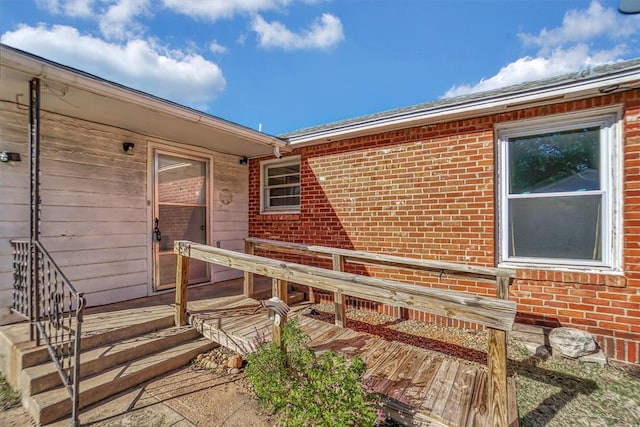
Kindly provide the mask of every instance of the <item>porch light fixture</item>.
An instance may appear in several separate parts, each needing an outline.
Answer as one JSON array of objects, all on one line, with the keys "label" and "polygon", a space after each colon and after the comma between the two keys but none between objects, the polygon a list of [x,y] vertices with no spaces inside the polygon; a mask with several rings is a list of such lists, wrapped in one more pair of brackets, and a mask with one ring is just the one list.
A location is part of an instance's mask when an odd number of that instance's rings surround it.
[{"label": "porch light fixture", "polygon": [[0,153],[0,161],[2,162],[17,161],[21,161],[21,157],[19,153],[3,151],[1,152]]},{"label": "porch light fixture", "polygon": [[133,151],[135,144],[131,142],[124,142],[122,145],[123,150],[126,154],[133,155]]},{"label": "porch light fixture", "polygon": [[239,159],[239,164],[244,165],[246,165],[248,162],[248,158],[245,156],[244,156]]}]

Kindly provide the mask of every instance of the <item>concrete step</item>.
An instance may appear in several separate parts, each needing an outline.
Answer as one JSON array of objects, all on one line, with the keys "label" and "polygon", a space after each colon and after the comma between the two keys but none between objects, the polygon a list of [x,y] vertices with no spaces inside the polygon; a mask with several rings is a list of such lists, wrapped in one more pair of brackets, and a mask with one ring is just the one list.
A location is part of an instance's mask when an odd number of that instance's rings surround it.
[{"label": "concrete step", "polygon": [[[96,375],[82,379],[80,385],[80,408],[85,407],[160,375],[174,370],[185,365],[198,354],[205,352],[219,345],[205,338],[199,338],[138,359],[120,364]],[[21,402],[38,425],[47,424],[70,414],[72,406],[67,389],[61,387],[31,396],[24,397]]]},{"label": "concrete step", "polygon": [[[198,337],[198,332],[190,326],[174,327],[146,333],[146,334],[116,341],[82,352],[80,359],[80,379],[107,369],[124,362],[138,358]],[[62,385],[61,379],[57,369],[53,362],[46,363],[24,369],[20,374],[18,380],[18,388],[21,392],[23,397],[34,395]]]},{"label": "concrete step", "polygon": [[[118,327],[114,327],[106,330],[102,328],[87,328],[85,324],[81,341],[82,351],[122,340],[133,338],[140,335],[170,327],[174,324],[174,317],[170,315],[139,322],[133,322],[129,324]],[[35,343],[32,348],[26,348],[21,355],[21,362],[17,368],[23,369],[35,366],[50,361],[50,356],[46,346],[35,347]]]}]

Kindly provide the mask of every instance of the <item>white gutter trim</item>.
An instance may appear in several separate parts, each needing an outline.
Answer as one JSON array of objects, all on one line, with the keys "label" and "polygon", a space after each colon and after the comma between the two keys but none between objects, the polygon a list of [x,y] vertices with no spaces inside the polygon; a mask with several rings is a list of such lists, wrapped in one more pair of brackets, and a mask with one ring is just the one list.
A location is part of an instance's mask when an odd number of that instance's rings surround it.
[{"label": "white gutter trim", "polygon": [[71,69],[63,69],[51,64],[45,63],[29,56],[0,47],[0,60],[3,66],[32,75],[37,78],[54,81],[118,100],[125,100],[151,110],[160,111],[191,122],[200,124],[228,134],[236,135],[249,141],[272,147],[277,147],[284,151],[292,151],[287,143],[281,139],[208,115],[170,101],[163,100],[141,92],[135,92],[124,86],[120,87],[113,83],[96,79],[79,74]]},{"label": "white gutter trim", "polygon": [[600,94],[599,89],[627,83],[640,87],[640,73],[636,70],[631,70],[623,75],[611,76],[604,76],[598,79],[562,85],[564,87],[541,88],[524,95],[520,94],[497,96],[493,99],[477,100],[466,103],[441,107],[435,107],[431,110],[414,111],[380,118],[373,118],[367,121],[345,125],[339,128],[325,129],[297,136],[292,136],[287,139],[291,145],[312,145],[359,136],[377,133],[384,131],[444,121],[448,119],[458,119],[493,112],[502,112],[529,107],[536,103],[553,103],[567,101]]}]

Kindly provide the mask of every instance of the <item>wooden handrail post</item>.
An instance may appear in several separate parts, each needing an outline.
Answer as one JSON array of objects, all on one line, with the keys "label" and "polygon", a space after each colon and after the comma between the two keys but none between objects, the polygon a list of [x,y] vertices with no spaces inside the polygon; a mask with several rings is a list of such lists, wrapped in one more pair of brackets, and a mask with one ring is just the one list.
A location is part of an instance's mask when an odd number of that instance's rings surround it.
[{"label": "wooden handrail post", "polygon": [[501,299],[508,300],[509,298],[509,287],[511,283],[511,278],[504,276],[496,276],[496,297]]},{"label": "wooden handrail post", "polygon": [[[489,411],[491,425],[498,427],[508,426],[508,401],[507,378],[507,335],[506,331],[490,328],[488,328],[488,347],[487,356],[488,370],[487,407]],[[509,300],[509,287],[511,280],[509,277],[501,276],[496,276],[496,297],[505,300]]]},{"label": "wooden handrail post", "polygon": [[[254,277],[253,273],[248,271],[244,271],[243,293],[245,297],[252,297],[254,290]],[[253,255],[255,251],[255,247],[254,243],[249,241],[245,240],[245,254]]]},{"label": "wooden handrail post", "polygon": [[[277,344],[283,353],[286,352],[286,348],[282,335],[283,328],[287,320],[287,315],[281,318],[279,322],[274,322],[272,329],[272,337],[273,343]],[[272,296],[279,298],[286,303],[286,301],[288,298],[288,281],[272,278]]]},{"label": "wooden handrail post", "polygon": [[[340,327],[344,327],[346,318],[345,297],[341,291],[337,290],[334,294],[335,318],[335,325]],[[344,257],[338,254],[332,254],[332,262],[333,270],[344,272]]]},{"label": "wooden handrail post", "polygon": [[175,306],[176,310],[175,315],[175,326],[184,326],[187,322],[186,316],[187,310],[187,291],[189,272],[189,256],[183,255],[178,255],[177,258],[176,281],[176,289]]},{"label": "wooden handrail post", "polygon": [[507,345],[506,332],[488,327],[488,349],[487,354],[488,372],[487,405],[489,416],[489,425],[500,427],[508,427],[508,402],[507,379]]}]

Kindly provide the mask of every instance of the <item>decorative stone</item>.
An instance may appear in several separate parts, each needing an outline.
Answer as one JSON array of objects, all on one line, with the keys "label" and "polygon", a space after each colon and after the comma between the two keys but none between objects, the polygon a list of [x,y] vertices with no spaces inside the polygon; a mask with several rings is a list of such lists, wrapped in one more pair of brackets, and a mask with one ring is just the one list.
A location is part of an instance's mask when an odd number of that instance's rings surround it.
[{"label": "decorative stone", "polygon": [[606,356],[602,350],[600,350],[596,352],[595,353],[579,357],[578,359],[580,362],[591,363],[596,363],[601,366],[603,366],[607,365],[607,360]]},{"label": "decorative stone", "polygon": [[557,352],[566,357],[572,358],[576,358],[590,354],[596,351],[596,344],[591,335],[587,332],[573,328],[561,327],[552,330],[549,335],[549,342],[554,352]]},{"label": "decorative stone", "polygon": [[233,355],[228,359],[227,363],[227,367],[232,368],[241,368],[243,363],[243,358],[239,355]]}]

